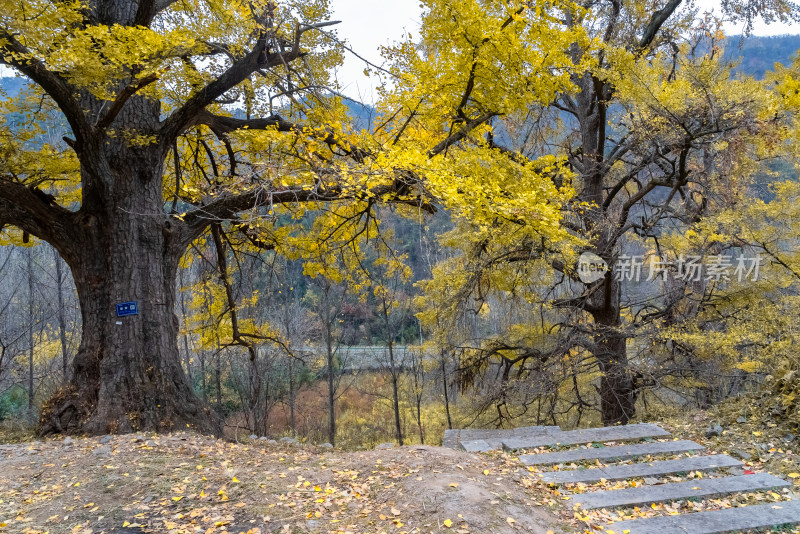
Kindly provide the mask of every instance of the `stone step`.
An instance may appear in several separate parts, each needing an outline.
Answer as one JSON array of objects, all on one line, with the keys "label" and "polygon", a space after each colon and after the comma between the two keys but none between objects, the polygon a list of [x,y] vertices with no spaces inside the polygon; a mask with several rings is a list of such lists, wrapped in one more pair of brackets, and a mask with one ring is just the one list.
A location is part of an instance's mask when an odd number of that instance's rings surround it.
[{"label": "stone step", "polygon": [[444,432],[442,447],[445,447],[453,449],[457,449],[459,445],[459,438],[460,430],[454,429],[446,429]]},{"label": "stone step", "polygon": [[769,528],[800,523],[800,501],[789,501],[779,503],[765,504],[711,511],[622,521],[605,526],[603,532],[613,531],[617,534],[625,532],[629,534],[688,534],[718,534],[741,531],[747,529]]},{"label": "stone step", "polygon": [[558,426],[549,426],[540,425],[536,426],[518,427],[517,428],[499,431],[504,433],[503,437],[518,437],[533,436],[545,434],[552,432],[560,432],[561,428]]},{"label": "stone step", "polygon": [[455,433],[460,441],[501,439],[515,437],[538,436],[553,432],[562,432],[559,426],[529,426],[527,427],[520,427],[512,429],[465,429],[445,431],[446,436]]},{"label": "stone step", "polygon": [[442,446],[465,450],[469,452],[485,452],[504,448],[501,440],[514,438],[525,439],[538,439],[551,432],[561,432],[560,428],[556,426],[531,426],[512,429],[463,429],[445,430]]},{"label": "stone step", "polygon": [[478,439],[476,440],[462,440],[460,443],[460,448],[468,452],[488,452],[494,450],[502,450],[502,442],[499,440],[490,440]]},{"label": "stone step", "polygon": [[511,450],[559,445],[573,445],[587,443],[641,439],[651,437],[666,437],[671,435],[656,425],[647,423],[629,425],[584,429],[569,431],[554,431],[532,436],[502,438],[502,444],[506,449]]},{"label": "stone step", "polygon": [[645,443],[639,444],[581,449],[548,453],[522,455],[518,458],[524,465],[545,465],[576,462],[587,460],[621,460],[650,455],[667,454],[674,454],[686,452],[704,450],[703,446],[692,441],[686,440],[679,440],[675,441]]},{"label": "stone step", "polygon": [[608,490],[576,495],[572,497],[574,503],[578,504],[584,509],[611,508],[616,507],[645,505],[656,502],[662,502],[697,497],[706,497],[723,494],[752,491],[791,486],[791,483],[777,477],[764,473],[759,473],[752,475],[733,476],[714,479],[698,479],[684,482],[616,490]]},{"label": "stone step", "polygon": [[592,468],[551,472],[541,475],[542,481],[559,484],[583,482],[596,482],[602,480],[613,480],[671,474],[675,473],[695,471],[704,471],[727,467],[741,466],[741,461],[726,455],[712,455],[685,458],[647,463],[636,463],[628,465],[608,466],[600,468]]}]

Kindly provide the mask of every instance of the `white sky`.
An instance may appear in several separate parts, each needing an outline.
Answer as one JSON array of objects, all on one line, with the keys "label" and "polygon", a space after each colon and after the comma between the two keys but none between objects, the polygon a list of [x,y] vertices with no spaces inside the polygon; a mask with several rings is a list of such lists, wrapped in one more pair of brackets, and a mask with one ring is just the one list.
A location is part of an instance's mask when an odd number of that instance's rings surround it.
[{"label": "white sky", "polygon": [[[387,45],[399,40],[406,33],[419,34],[420,18],[422,10],[418,0],[330,0],[333,19],[342,21],[335,27],[340,38],[346,39],[352,49],[367,60],[380,65],[381,61],[379,47]],[[366,77],[363,72],[367,65],[347,51],[344,65],[339,71],[337,76],[343,87],[344,94],[370,104],[372,99],[373,89],[378,83],[376,77]]]},{"label": "white sky", "polygon": [[[793,34],[791,35],[800,34],[800,24],[786,24],[776,23],[766,24],[759,20],[754,25],[752,34],[758,36],[778,35]],[[719,6],[719,2],[715,0],[696,0],[695,4],[699,8],[701,13],[704,11],[711,11],[718,15],[720,14],[721,10]],[[742,33],[744,24],[734,25],[730,24],[726,24],[724,30],[727,35],[738,35]]]},{"label": "white sky", "polygon": [[[407,32],[418,34],[421,10],[419,2],[415,0],[330,0],[334,20],[342,21],[336,28],[339,36],[345,38],[359,55],[377,64],[381,63],[379,47],[398,40]],[[351,54],[347,52],[344,66],[339,70],[338,77],[343,86],[343,93],[370,104],[376,80],[367,77],[362,73],[366,65]],[[757,21],[753,31],[754,35],[800,34],[800,25],[767,24]],[[714,0],[696,0],[696,5],[703,11],[713,11],[720,14],[719,3]],[[741,34],[743,26],[726,25],[725,32],[730,35]]]}]

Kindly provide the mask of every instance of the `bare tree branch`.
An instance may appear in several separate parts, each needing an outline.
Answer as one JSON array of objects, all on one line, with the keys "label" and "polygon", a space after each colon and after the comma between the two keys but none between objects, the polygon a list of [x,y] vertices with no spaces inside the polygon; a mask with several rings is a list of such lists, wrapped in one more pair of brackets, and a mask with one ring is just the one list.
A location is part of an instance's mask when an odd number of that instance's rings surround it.
[{"label": "bare tree branch", "polygon": [[240,119],[216,115],[206,111],[200,111],[194,121],[193,125],[201,124],[207,126],[220,138],[226,134],[239,129],[261,130],[266,129],[274,129],[279,132],[291,132],[311,136],[333,147],[339,148],[345,151],[347,155],[357,162],[362,163],[369,154],[368,152],[335,135],[333,131],[316,129],[304,130],[303,126],[285,119],[278,114],[263,118],[249,119]]},{"label": "bare tree branch", "polygon": [[658,32],[666,21],[678,7],[681,4],[682,0],[670,0],[663,8],[654,12],[638,44],[639,49],[642,50],[650,46]]},{"label": "bare tree branch", "polygon": [[499,114],[495,112],[486,112],[481,115],[467,122],[463,127],[440,142],[428,152],[429,156],[432,157],[441,153],[454,144],[462,140],[473,130],[480,125],[486,122]]},{"label": "bare tree branch", "polygon": [[292,48],[287,51],[268,53],[268,45],[270,39],[266,32],[260,36],[251,52],[231,65],[228,69],[217,78],[199,90],[165,121],[161,129],[163,145],[168,148],[174,139],[188,127],[196,123],[196,118],[209,104],[246,79],[259,69],[267,69],[281,65],[285,65],[301,57],[303,53],[300,48],[300,40],[304,32],[314,29],[337,24],[338,20],[310,25],[297,25]]},{"label": "bare tree branch", "polygon": [[387,202],[418,207],[430,213],[436,212],[436,208],[419,196],[412,197],[405,192],[399,191],[396,184],[378,186],[368,190],[357,190],[347,191],[338,187],[324,188],[320,187],[296,189],[283,189],[279,190],[259,187],[247,192],[238,194],[225,194],[208,203],[188,212],[184,217],[189,233],[186,238],[190,242],[210,224],[234,219],[241,212],[261,207],[282,204],[292,204],[302,202],[329,202],[355,200],[364,200],[388,196]]}]

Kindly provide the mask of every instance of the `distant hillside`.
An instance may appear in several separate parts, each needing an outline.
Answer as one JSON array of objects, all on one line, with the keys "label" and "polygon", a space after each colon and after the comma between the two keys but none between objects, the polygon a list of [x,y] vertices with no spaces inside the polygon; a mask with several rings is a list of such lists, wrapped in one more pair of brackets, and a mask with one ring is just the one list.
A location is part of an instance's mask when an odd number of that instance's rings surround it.
[{"label": "distant hillside", "polygon": [[726,57],[732,59],[739,59],[741,63],[736,70],[741,73],[752,76],[758,79],[762,78],[767,71],[773,70],[775,63],[780,63],[786,66],[790,65],[800,46],[800,35],[785,35],[781,36],[757,37],[746,38],[742,40],[740,36],[729,36],[725,52]]}]

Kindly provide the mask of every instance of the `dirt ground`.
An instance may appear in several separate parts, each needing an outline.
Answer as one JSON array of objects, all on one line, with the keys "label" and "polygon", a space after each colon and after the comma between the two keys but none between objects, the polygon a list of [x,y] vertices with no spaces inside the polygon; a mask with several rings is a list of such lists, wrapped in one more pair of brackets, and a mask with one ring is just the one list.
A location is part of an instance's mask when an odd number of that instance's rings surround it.
[{"label": "dirt ground", "polygon": [[544,490],[524,467],[506,455],[474,455],[433,446],[415,446],[358,452],[255,441],[242,445],[200,436],[175,434],[171,435],[128,435],[99,438],[36,442],[0,446],[0,533],[149,533],[153,532],[196,533],[357,533],[388,534],[437,532],[470,533],[568,533],[577,530],[565,518],[573,516],[557,499],[548,499]]}]

